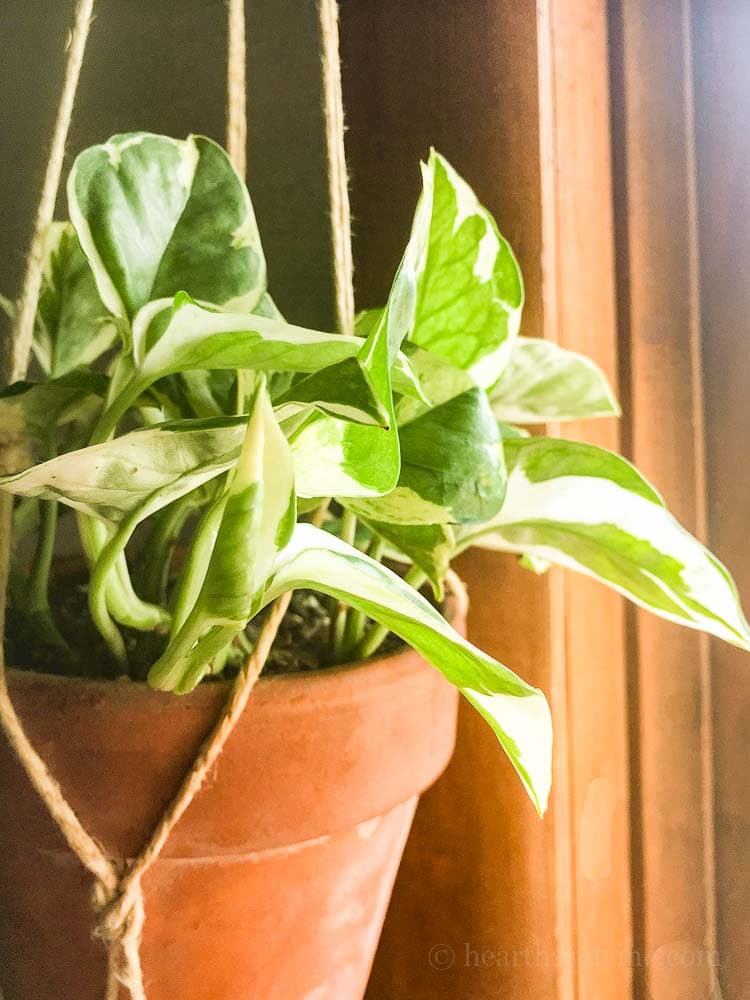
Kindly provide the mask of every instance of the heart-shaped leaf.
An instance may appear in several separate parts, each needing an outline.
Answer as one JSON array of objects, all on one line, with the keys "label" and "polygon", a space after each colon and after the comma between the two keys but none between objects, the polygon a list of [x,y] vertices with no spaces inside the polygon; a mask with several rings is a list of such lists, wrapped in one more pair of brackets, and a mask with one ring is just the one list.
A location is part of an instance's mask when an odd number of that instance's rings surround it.
[{"label": "heart-shaped leaf", "polygon": [[226,153],[212,140],[196,135],[181,141],[145,132],[113,136],[108,142],[87,149],[77,157],[68,181],[69,214],[92,268],[102,300],[114,315],[130,319],[145,303],[187,290],[194,298],[239,311],[251,311],[259,301],[266,287],[266,268],[251,202],[243,181],[234,170]]},{"label": "heart-shaped leaf", "polygon": [[484,391],[475,386],[422,414],[400,428],[401,468],[398,484],[388,495],[371,499],[345,501],[352,511],[364,518],[396,524],[466,524],[487,521],[500,509],[505,493],[505,470],[499,432]]}]

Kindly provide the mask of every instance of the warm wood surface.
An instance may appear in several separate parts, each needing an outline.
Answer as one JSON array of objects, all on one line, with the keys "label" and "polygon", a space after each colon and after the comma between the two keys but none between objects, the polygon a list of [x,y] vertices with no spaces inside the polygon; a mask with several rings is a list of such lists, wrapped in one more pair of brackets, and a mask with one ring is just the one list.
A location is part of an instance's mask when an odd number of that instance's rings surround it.
[{"label": "warm wood surface", "polygon": [[[622,368],[626,385],[626,430],[629,455],[664,495],[672,511],[692,532],[705,533],[702,396],[700,378],[698,284],[693,149],[690,32],[686,3],[674,0],[655,5],[645,0],[629,0],[613,10],[613,83],[618,114],[615,125]],[[713,847],[708,642],[701,636],[634,610],[631,614],[631,717],[635,950],[644,959],[634,964],[636,997],[703,999],[712,996],[714,943]]]},{"label": "warm wood surface", "polygon": [[[750,283],[746,274],[750,248],[750,81],[747,53],[750,49],[750,13],[744,0],[697,0],[694,9],[696,117],[701,288],[706,405],[709,536],[716,553],[731,566],[747,608],[750,603],[750,560],[747,555],[748,526],[750,522],[750,473],[748,469],[748,427],[750,423]],[[747,777],[750,754],[749,656],[717,642],[711,645],[715,792],[715,820],[719,978],[723,1000],[745,1000],[750,994],[750,791]]]},{"label": "warm wood surface", "polygon": [[[626,680],[623,600],[595,582],[564,573],[564,603],[560,636],[564,644],[563,671],[553,694],[558,718],[562,710],[559,686],[566,685],[567,746],[558,744],[557,754],[566,760],[569,773],[570,853],[569,868],[572,891],[569,913],[558,908],[559,927],[570,927],[574,948],[568,996],[583,1000],[595,997],[624,1000],[630,996],[630,953],[631,949]],[[617,342],[609,121],[610,116],[607,47],[607,4],[601,0],[552,0],[540,5],[540,57],[542,158],[545,170],[542,197],[546,220],[544,245],[545,293],[545,336],[596,359],[617,387],[618,346]],[[559,433],[617,450],[620,444],[617,420],[564,424]]]},{"label": "warm wood surface", "polygon": [[[629,987],[629,895],[624,644],[621,601],[592,584],[553,573],[542,581],[517,568],[509,558],[477,552],[460,561],[473,601],[469,627],[474,640],[552,694],[556,732],[555,789],[548,819],[539,823],[490,735],[468,709],[463,712],[458,750],[447,776],[422,804],[407,852],[370,986],[371,998],[512,998],[520,1000],[626,999]],[[380,303],[403,246],[419,183],[415,163],[433,143],[469,179],[519,253],[529,295],[523,332],[551,337],[597,358],[614,377],[617,368],[608,114],[607,27],[603,2],[424,2],[373,2],[343,7],[344,46],[360,306]],[[616,426],[574,427],[574,434],[616,447]],[[454,956],[450,969],[430,968],[430,948],[448,944]]]}]

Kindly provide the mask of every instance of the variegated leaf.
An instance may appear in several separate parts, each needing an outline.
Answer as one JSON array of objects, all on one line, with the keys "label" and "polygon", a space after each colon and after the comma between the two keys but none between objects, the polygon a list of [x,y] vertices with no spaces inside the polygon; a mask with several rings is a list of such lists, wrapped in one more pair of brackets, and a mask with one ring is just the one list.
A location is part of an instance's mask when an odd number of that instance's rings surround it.
[{"label": "variegated leaf", "polygon": [[499,514],[483,527],[465,532],[460,546],[475,545],[523,554],[544,562],[562,565],[598,579],[661,617],[715,635],[743,648],[750,649],[750,630],[741,609],[734,583],[727,569],[673,518],[654,489],[625,459],[592,445],[547,438],[518,438],[504,441],[509,477],[506,501]]},{"label": "variegated leaf", "polygon": [[621,412],[605,375],[595,363],[583,355],[564,349],[549,341],[534,338],[518,337],[512,344],[506,366],[498,381],[489,392],[493,411],[498,419],[509,423],[532,424],[606,416],[618,416]]},{"label": "variegated leaf", "polygon": [[45,233],[43,274],[33,340],[33,349],[37,360],[45,372],[52,378],[61,376],[81,365],[90,365],[113,345],[117,337],[117,326],[98,294],[94,277],[71,223],[53,222]]},{"label": "variegated leaf", "polygon": [[530,686],[505,667],[462,638],[429,603],[391,571],[329,533],[307,524],[299,524],[290,543],[280,554],[263,599],[264,604],[291,589],[308,587],[330,595],[356,608],[385,625],[407,642],[454,684],[490,725],[519,775],[540,814],[546,808],[551,776],[551,752],[552,736],[550,710],[542,692]]},{"label": "variegated leaf", "polygon": [[242,440],[245,417],[200,421],[181,421],[131,432],[105,442],[67,453],[18,473],[0,478],[0,488],[20,496],[33,496],[49,500],[60,500],[83,513],[116,524],[128,516],[148,498],[158,496],[158,505],[149,510],[150,514],[231,468],[236,463]]},{"label": "variegated leaf", "polygon": [[427,165],[423,165],[423,210],[429,213],[429,238],[426,251],[417,266],[417,293],[414,319],[409,337],[415,344],[443,357],[459,368],[468,370],[482,387],[496,383],[505,363],[509,344],[517,334],[524,300],[523,286],[519,268],[508,243],[502,238],[492,217],[481,205],[472,190],[443,157],[433,150]]},{"label": "variegated leaf", "polygon": [[211,658],[224,648],[245,625],[261,603],[263,590],[279,552],[290,541],[296,520],[296,503],[292,458],[286,441],[274,416],[263,377],[259,382],[239,457],[223,496],[217,501],[220,519],[213,546],[194,606],[149,674],[149,682],[155,687],[182,693],[193,688],[207,671]]},{"label": "variegated leaf", "polygon": [[108,142],[86,150],[76,158],[68,183],[69,214],[93,271],[102,300],[114,315],[129,319],[149,301],[172,296],[184,289],[195,298],[238,311],[251,311],[265,291],[266,267],[252,206],[246,187],[233,168],[226,153],[214,141],[197,135],[181,140],[145,133],[131,133],[113,136]]},{"label": "variegated leaf", "polygon": [[[317,404],[323,409],[329,401],[334,412],[339,409],[339,399],[345,399],[347,419],[359,418],[364,422],[388,425],[391,421],[390,389],[378,384],[372,370],[374,365],[368,354],[368,341],[304,329],[253,314],[217,312],[202,308],[184,293],[176,296],[173,304],[164,300],[155,300],[140,311],[132,324],[133,354],[125,359],[116,395],[98,428],[99,439],[112,431],[129,407],[155,382],[169,375],[192,371],[222,369],[301,373],[328,371],[317,380]],[[353,363],[342,367],[345,360]]]}]

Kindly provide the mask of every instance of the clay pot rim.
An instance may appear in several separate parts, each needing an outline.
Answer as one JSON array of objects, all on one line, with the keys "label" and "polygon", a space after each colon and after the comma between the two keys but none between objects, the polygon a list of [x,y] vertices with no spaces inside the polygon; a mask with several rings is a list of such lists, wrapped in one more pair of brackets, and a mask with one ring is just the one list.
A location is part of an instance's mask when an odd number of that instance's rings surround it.
[{"label": "clay pot rim", "polygon": [[[368,684],[362,686],[360,697],[366,693],[375,694],[380,686],[402,681],[406,673],[419,674],[424,668],[424,662],[420,654],[405,642],[402,647],[393,651],[380,654],[363,661],[354,661],[331,666],[260,677],[254,687],[254,695],[270,695],[278,692],[280,686],[286,686],[289,697],[309,691],[310,684],[320,687],[329,686],[332,691],[339,690],[342,677],[356,685],[358,677],[367,672]],[[14,687],[39,684],[49,687],[53,685],[71,692],[83,689],[94,694],[107,692],[107,697],[142,697],[154,700],[171,700],[177,697],[180,701],[198,703],[204,699],[216,698],[217,692],[227,693],[234,681],[229,679],[203,682],[185,696],[152,689],[146,681],[133,680],[125,676],[114,678],[85,677],[54,674],[8,665],[6,674]],[[441,612],[449,623],[461,614],[462,608],[460,597],[448,589]]]}]

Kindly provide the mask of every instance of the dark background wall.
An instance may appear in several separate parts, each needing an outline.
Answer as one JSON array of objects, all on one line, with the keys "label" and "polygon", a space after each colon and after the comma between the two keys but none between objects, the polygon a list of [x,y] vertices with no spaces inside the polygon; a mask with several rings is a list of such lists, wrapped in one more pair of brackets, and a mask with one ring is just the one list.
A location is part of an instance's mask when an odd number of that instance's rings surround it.
[{"label": "dark background wall", "polygon": [[[310,326],[330,327],[332,315],[327,226],[325,158],[322,136],[316,9],[313,0],[255,0],[247,5],[248,28],[249,184],[265,245],[273,294],[290,320]],[[99,0],[88,46],[68,148],[68,167],[77,152],[118,132],[143,129],[178,136],[197,131],[224,142],[226,66],[226,14],[222,0]],[[63,73],[65,39],[72,20],[73,0],[4,0],[0,6],[0,36],[3,50],[0,72],[0,292],[14,298],[20,289],[24,256],[28,244]],[[65,213],[64,195],[58,206],[58,218]]]}]

